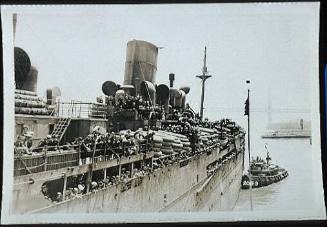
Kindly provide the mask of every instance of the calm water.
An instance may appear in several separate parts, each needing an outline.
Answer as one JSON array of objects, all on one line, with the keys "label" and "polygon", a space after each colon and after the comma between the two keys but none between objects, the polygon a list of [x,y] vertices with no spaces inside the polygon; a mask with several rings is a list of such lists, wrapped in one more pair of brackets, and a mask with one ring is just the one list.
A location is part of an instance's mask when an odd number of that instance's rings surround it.
[{"label": "calm water", "polygon": [[[285,179],[279,182],[266,187],[253,189],[252,193],[253,197],[253,210],[278,210],[299,209],[304,210],[313,208],[315,206],[314,201],[315,192],[312,186],[312,158],[310,140],[308,139],[262,139],[261,137],[262,133],[266,126],[265,115],[261,113],[252,114],[251,125],[251,156],[255,157],[258,155],[264,158],[266,155],[265,144],[267,144],[270,155],[272,158],[272,163],[276,164],[284,168],[289,172],[289,176]],[[248,210],[250,209],[250,190],[242,190],[239,197],[235,210],[239,211]],[[285,115],[283,116],[279,116],[281,120],[288,119],[299,116]],[[246,168],[248,165],[248,152],[246,155]],[[303,119],[310,119],[307,115]]]},{"label": "calm water", "polygon": [[[306,209],[310,209],[314,207],[313,200],[314,202],[314,191],[311,185],[312,185],[311,158],[311,146],[308,139],[262,139],[262,143],[268,143],[270,153],[273,162],[287,169],[290,175],[285,179],[279,182],[266,187],[253,189],[252,196],[253,194],[253,206],[254,210],[268,210]],[[249,210],[250,206],[250,197],[249,190],[242,190],[239,197],[235,210]],[[253,150],[253,156],[261,151],[259,149],[257,150]],[[265,154],[263,145],[261,150],[263,155]]]}]

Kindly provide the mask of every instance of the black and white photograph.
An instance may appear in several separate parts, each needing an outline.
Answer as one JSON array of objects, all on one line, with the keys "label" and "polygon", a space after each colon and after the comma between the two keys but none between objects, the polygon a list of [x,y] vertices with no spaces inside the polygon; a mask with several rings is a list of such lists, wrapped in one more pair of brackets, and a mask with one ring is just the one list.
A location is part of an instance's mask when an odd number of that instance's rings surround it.
[{"label": "black and white photograph", "polygon": [[240,3],[81,5],[1,5],[3,61],[4,107],[3,185],[1,223],[118,223],[179,222],[287,220],[303,220],[326,219],[322,173],[319,100],[319,2],[279,3]]}]

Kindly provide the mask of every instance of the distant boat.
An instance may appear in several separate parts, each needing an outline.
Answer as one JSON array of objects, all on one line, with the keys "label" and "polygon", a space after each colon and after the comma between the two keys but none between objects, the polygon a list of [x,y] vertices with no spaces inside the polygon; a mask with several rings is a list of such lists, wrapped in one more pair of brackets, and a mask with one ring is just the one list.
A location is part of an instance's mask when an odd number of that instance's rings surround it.
[{"label": "distant boat", "polygon": [[275,131],[269,134],[265,134],[260,137],[264,138],[309,138],[311,137],[310,133],[304,132],[285,132]]},{"label": "distant boat", "polygon": [[[288,173],[286,169],[282,168],[281,168],[277,165],[270,163],[271,157],[270,158],[269,153],[267,150],[267,154],[266,161],[261,158],[257,157],[257,158],[252,160],[250,165],[249,174],[245,174],[242,176],[241,187],[243,189],[249,189],[251,183],[252,188],[264,187],[265,186],[278,182],[282,180],[288,176]],[[248,175],[251,175],[251,182],[250,180],[250,176]]]},{"label": "distant boat", "polygon": [[263,135],[260,137],[265,138],[311,138],[311,135],[310,122],[306,121],[306,122],[302,119],[298,120],[300,121],[292,122],[287,122],[275,123],[268,125],[267,129]]}]

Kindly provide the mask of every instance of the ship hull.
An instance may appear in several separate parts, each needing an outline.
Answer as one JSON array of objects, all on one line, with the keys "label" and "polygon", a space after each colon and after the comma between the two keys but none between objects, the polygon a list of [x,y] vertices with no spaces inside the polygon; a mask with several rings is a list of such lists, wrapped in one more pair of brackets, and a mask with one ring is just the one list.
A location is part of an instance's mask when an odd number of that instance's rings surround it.
[{"label": "ship hull", "polygon": [[[126,190],[126,185],[118,184],[58,203],[46,202],[42,201],[42,193],[35,194],[33,197],[45,205],[35,209],[26,206],[25,199],[29,199],[30,195],[26,194],[27,190],[21,184],[17,185],[14,195],[14,207],[13,209],[15,213],[92,213],[125,212],[152,212],[156,211],[160,212],[171,211],[201,211],[232,210],[236,203],[241,186],[241,181],[243,169],[244,146],[240,147],[236,155],[227,160],[214,174],[208,177],[206,167],[212,162],[236,149],[234,145],[222,150],[216,149],[209,154],[203,153],[192,158],[185,167],[178,163],[157,170],[144,176],[141,181],[134,181]],[[43,182],[41,182],[35,185],[39,185]],[[27,187],[34,187],[30,185]]]}]

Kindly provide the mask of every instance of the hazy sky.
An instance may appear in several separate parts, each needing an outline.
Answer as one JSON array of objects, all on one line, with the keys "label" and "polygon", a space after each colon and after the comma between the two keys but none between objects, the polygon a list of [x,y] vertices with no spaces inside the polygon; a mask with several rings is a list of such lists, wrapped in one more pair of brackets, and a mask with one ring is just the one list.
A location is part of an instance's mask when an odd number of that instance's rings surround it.
[{"label": "hazy sky", "polygon": [[200,102],[200,80],[194,77],[202,70],[204,46],[207,45],[207,64],[209,72],[213,77],[208,80],[205,98],[205,115],[213,118],[222,117],[221,110],[236,111],[242,116],[247,92],[246,80],[251,79],[251,105],[253,109],[267,109],[268,91],[270,86],[273,108],[310,109],[310,77],[318,76],[318,30],[319,8],[317,3],[259,4],[251,4],[153,5],[125,5],[77,7],[59,7],[55,9],[44,7],[33,10],[27,10],[18,14],[15,45],[27,50],[32,62],[39,69],[38,93],[43,96],[47,88],[57,86],[62,89],[62,100],[74,100],[95,101],[95,97],[102,94],[101,88],[103,81],[112,80],[119,83],[123,82],[126,48],[127,41],[134,39],[145,40],[165,49],[159,49],[157,79],[158,83],[169,83],[168,74],[172,72],[176,74],[175,86],[190,86],[191,90],[187,98],[189,103],[198,110]]}]

